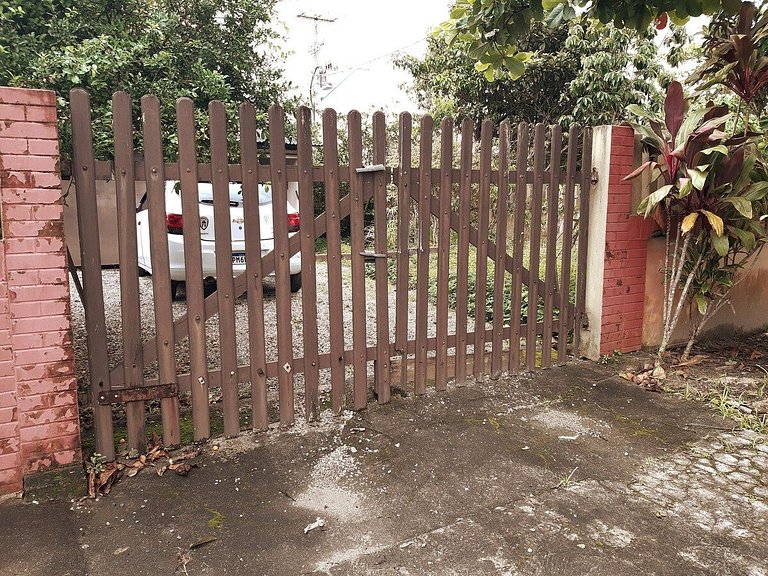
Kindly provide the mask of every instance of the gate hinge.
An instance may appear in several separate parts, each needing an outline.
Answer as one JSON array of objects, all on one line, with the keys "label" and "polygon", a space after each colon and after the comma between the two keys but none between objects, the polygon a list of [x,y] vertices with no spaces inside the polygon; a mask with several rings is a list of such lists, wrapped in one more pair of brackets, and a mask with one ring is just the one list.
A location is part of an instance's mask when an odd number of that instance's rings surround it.
[{"label": "gate hinge", "polygon": [[591,176],[591,183],[593,186],[596,185],[599,179],[598,171],[593,166]]},{"label": "gate hinge", "polygon": [[107,405],[137,401],[142,401],[163,398],[176,397],[178,394],[177,384],[166,384],[131,388],[112,389],[108,391],[102,391],[98,393],[98,401],[100,405]]}]

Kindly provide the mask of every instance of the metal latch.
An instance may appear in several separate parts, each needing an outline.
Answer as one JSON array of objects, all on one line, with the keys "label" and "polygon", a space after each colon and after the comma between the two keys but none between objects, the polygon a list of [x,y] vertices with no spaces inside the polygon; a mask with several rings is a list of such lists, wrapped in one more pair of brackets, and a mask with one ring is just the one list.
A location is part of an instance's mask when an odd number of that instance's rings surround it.
[{"label": "metal latch", "polygon": [[386,171],[386,168],[384,164],[376,164],[374,165],[368,165],[360,168],[356,168],[356,173],[366,173]]},{"label": "metal latch", "polygon": [[373,263],[377,259],[382,259],[388,258],[388,255],[386,254],[371,252],[360,252],[359,255],[364,257],[364,263]]}]

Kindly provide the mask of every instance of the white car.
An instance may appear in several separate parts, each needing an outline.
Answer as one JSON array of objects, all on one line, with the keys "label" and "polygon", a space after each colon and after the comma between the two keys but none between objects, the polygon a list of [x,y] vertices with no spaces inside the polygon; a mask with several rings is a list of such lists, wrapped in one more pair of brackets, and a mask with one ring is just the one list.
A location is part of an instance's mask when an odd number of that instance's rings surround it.
[{"label": "white car", "polygon": [[[176,296],[178,285],[186,280],[183,235],[184,226],[190,224],[184,221],[182,214],[181,185],[176,181],[167,181],[165,188],[166,222],[169,253],[172,298]],[[203,278],[216,279],[215,234],[212,183],[198,183],[200,221],[196,224],[200,226]],[[243,199],[240,183],[230,183],[229,188],[233,272],[236,277],[245,270],[245,255]],[[274,249],[272,196],[270,184],[259,184],[259,207],[262,256]],[[146,193],[137,208],[138,267],[147,273],[152,273],[147,201]],[[299,231],[298,188],[296,183],[288,183],[288,209],[286,214],[290,237]],[[301,286],[301,258],[299,252],[289,259],[291,292],[297,292]]]}]

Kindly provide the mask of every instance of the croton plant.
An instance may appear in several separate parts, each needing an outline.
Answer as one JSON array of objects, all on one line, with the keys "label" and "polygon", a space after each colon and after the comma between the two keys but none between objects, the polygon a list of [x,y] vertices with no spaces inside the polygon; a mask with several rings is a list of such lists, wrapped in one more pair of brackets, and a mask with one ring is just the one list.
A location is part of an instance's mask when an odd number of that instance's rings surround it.
[{"label": "croton plant", "polygon": [[693,307],[694,321],[690,339],[682,358],[686,360],[694,341],[708,320],[729,302],[730,291],[739,280],[739,273],[766,241],[766,224],[768,179],[756,145],[759,134],[744,130],[734,134],[735,118],[725,106],[708,105],[696,108],[685,98],[681,84],[673,81],[668,88],[664,108],[664,119],[657,118],[637,106],[630,107],[630,111],[646,121],[632,126],[655,157],[627,176],[630,180],[648,169],[653,172],[652,179],[664,183],[643,200],[638,210],[647,217],[654,216],[666,233],[664,289],[663,332],[658,356],[661,361],[685,305]]}]

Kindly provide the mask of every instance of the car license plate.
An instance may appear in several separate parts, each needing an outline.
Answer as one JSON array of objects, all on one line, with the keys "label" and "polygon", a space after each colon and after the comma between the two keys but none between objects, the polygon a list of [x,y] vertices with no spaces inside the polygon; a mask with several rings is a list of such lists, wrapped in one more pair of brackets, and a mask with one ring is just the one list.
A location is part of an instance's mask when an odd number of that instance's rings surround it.
[{"label": "car license plate", "polygon": [[241,264],[239,265],[244,265],[246,262],[244,253],[239,253],[237,254],[232,254],[232,263],[236,265]]}]

